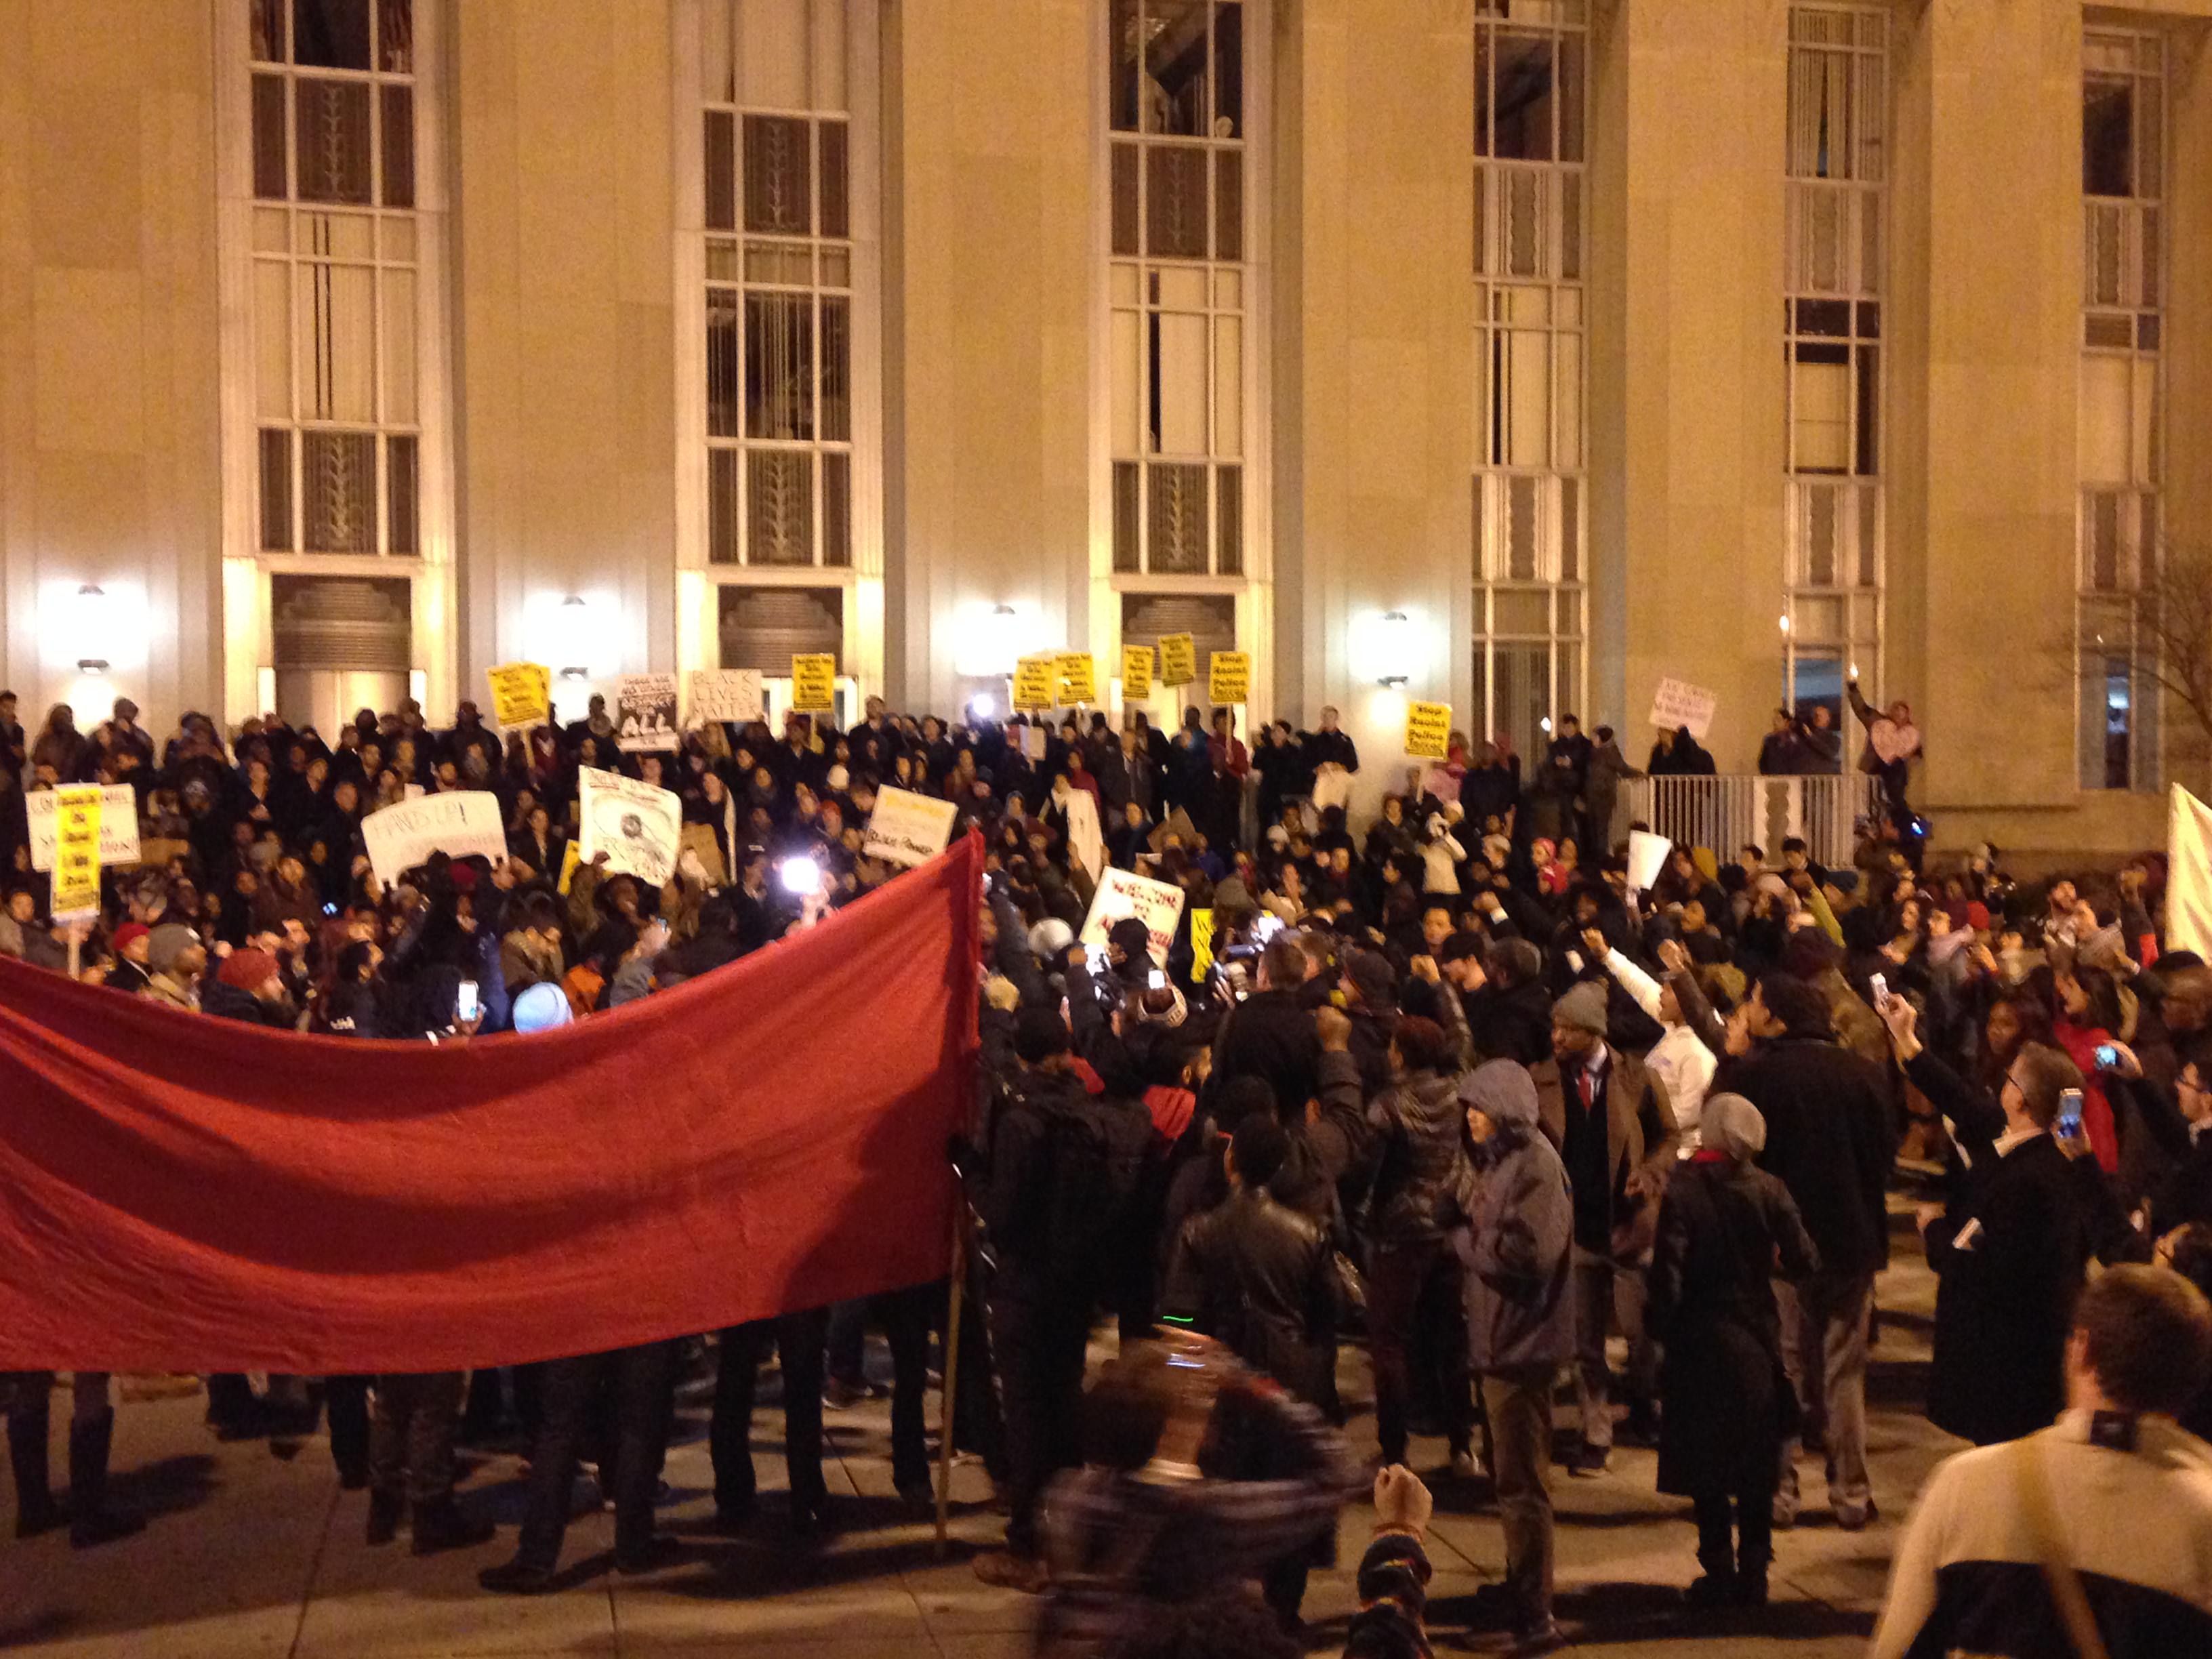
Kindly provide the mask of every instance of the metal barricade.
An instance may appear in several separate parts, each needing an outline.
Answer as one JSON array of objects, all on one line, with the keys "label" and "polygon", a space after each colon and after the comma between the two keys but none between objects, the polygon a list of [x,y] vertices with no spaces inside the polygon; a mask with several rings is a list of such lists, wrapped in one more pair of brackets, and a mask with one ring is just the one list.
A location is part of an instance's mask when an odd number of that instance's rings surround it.
[{"label": "metal barricade", "polygon": [[1778,863],[1780,843],[1789,837],[1802,838],[1814,861],[1828,866],[1849,866],[1855,850],[1861,821],[1881,810],[1878,781],[1863,773],[1802,776],[1735,775],[1647,777],[1629,782],[1629,817],[1680,845],[1708,848],[1724,863],[1747,843],[1758,844]]}]

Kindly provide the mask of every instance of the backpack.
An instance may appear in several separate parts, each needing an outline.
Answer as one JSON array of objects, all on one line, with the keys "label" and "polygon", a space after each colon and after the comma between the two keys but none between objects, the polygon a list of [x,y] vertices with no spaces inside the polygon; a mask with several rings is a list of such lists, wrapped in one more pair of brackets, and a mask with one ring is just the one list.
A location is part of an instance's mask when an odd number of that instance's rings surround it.
[{"label": "backpack", "polygon": [[1102,1285],[1119,1258],[1142,1243],[1135,1237],[1136,1203],[1157,1141],[1149,1114],[1139,1107],[1108,1097],[1084,1094],[1073,1099],[1031,1100],[1046,1121],[1049,1172],[1036,1198],[1042,1210],[1036,1217],[1045,1261],[1054,1279],[1070,1286],[1093,1287]]}]

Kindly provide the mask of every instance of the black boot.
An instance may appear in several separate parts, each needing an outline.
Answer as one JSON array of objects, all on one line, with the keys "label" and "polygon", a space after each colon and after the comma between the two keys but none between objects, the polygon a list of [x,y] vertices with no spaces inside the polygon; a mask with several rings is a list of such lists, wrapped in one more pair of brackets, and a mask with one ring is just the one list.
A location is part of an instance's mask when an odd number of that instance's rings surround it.
[{"label": "black boot", "polygon": [[365,1536],[366,1542],[373,1547],[388,1544],[396,1537],[404,1510],[404,1499],[399,1493],[372,1489],[370,1493]]},{"label": "black boot", "polygon": [[472,1518],[463,1512],[449,1495],[442,1499],[413,1506],[411,1551],[415,1556],[425,1556],[453,1549],[471,1547],[487,1542],[495,1535],[496,1527],[489,1518]]},{"label": "black boot", "polygon": [[73,1547],[87,1548],[136,1534],[144,1528],[144,1520],[136,1516],[112,1512],[106,1507],[106,1490],[115,1413],[109,1408],[91,1418],[72,1422],[70,1438],[70,1540]]},{"label": "black boot", "polygon": [[7,1422],[9,1449],[17,1497],[16,1538],[25,1539],[54,1530],[66,1521],[66,1513],[52,1496],[48,1463],[49,1407],[44,1403],[9,1413]]}]

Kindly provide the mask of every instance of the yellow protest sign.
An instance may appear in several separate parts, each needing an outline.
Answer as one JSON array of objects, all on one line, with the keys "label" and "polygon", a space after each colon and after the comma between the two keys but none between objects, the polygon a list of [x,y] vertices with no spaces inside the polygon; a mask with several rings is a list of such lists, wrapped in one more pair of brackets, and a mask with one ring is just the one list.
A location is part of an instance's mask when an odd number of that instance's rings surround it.
[{"label": "yellow protest sign", "polygon": [[1420,702],[1408,702],[1405,738],[1405,752],[1409,757],[1443,760],[1447,758],[1451,714],[1450,705]]},{"label": "yellow protest sign", "polygon": [[1209,670],[1209,701],[1216,706],[1242,704],[1248,700],[1249,693],[1250,654],[1243,652],[1217,652],[1211,653]]},{"label": "yellow protest sign", "polygon": [[1062,652],[1057,656],[1057,672],[1060,703],[1064,706],[1086,705],[1096,702],[1095,665],[1092,656],[1088,652]]},{"label": "yellow protest sign", "polygon": [[544,665],[524,662],[489,667],[486,674],[495,722],[503,728],[520,728],[544,723],[550,719],[550,670]]},{"label": "yellow protest sign", "polygon": [[557,883],[557,892],[565,896],[570,892],[574,873],[580,862],[580,842],[572,838],[565,846]]},{"label": "yellow protest sign", "polygon": [[1191,635],[1185,633],[1164,635],[1159,639],[1160,678],[1164,686],[1176,687],[1192,683],[1196,678],[1194,640]]},{"label": "yellow protest sign", "polygon": [[1144,646],[1124,646],[1122,652],[1122,696],[1125,702],[1139,702],[1148,699],[1152,694],[1153,674],[1153,652],[1152,647]]},{"label": "yellow protest sign", "polygon": [[792,707],[794,711],[811,713],[830,712],[835,708],[836,656],[831,653],[795,653],[792,659]]},{"label": "yellow protest sign", "polygon": [[1045,653],[1020,659],[1012,678],[1012,702],[1017,710],[1046,709],[1054,706],[1059,678],[1059,659],[1056,653]]},{"label": "yellow protest sign", "polygon": [[57,920],[97,915],[100,908],[100,827],[102,793],[99,785],[65,787],[56,790],[56,846],[52,873],[52,914]]}]

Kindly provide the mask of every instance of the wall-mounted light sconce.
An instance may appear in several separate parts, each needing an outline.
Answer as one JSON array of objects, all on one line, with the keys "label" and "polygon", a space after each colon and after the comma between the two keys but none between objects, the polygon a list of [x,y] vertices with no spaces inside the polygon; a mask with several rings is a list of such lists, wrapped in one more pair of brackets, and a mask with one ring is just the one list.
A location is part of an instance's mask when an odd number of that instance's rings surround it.
[{"label": "wall-mounted light sconce", "polygon": [[1012,604],[1003,603],[968,608],[957,633],[955,670],[965,678],[991,678],[1011,675],[1021,653],[1022,631],[1020,614]]},{"label": "wall-mounted light sconce", "polygon": [[1376,656],[1374,677],[1378,684],[1389,688],[1407,684],[1416,646],[1415,630],[1407,613],[1395,610],[1384,612],[1375,627],[1373,641]]},{"label": "wall-mounted light sconce", "polygon": [[1781,632],[1785,637],[1791,632],[1791,624],[1790,617],[1785,613],[1779,617],[1779,627]]},{"label": "wall-mounted light sconce", "polygon": [[560,660],[559,675],[564,681],[580,682],[590,678],[588,665],[592,642],[589,604],[581,595],[571,594],[562,600],[553,621],[556,654]]},{"label": "wall-mounted light sconce", "polygon": [[114,623],[108,597],[99,585],[86,583],[76,591],[71,623],[78,670],[91,677],[104,673],[111,665],[108,655]]}]

